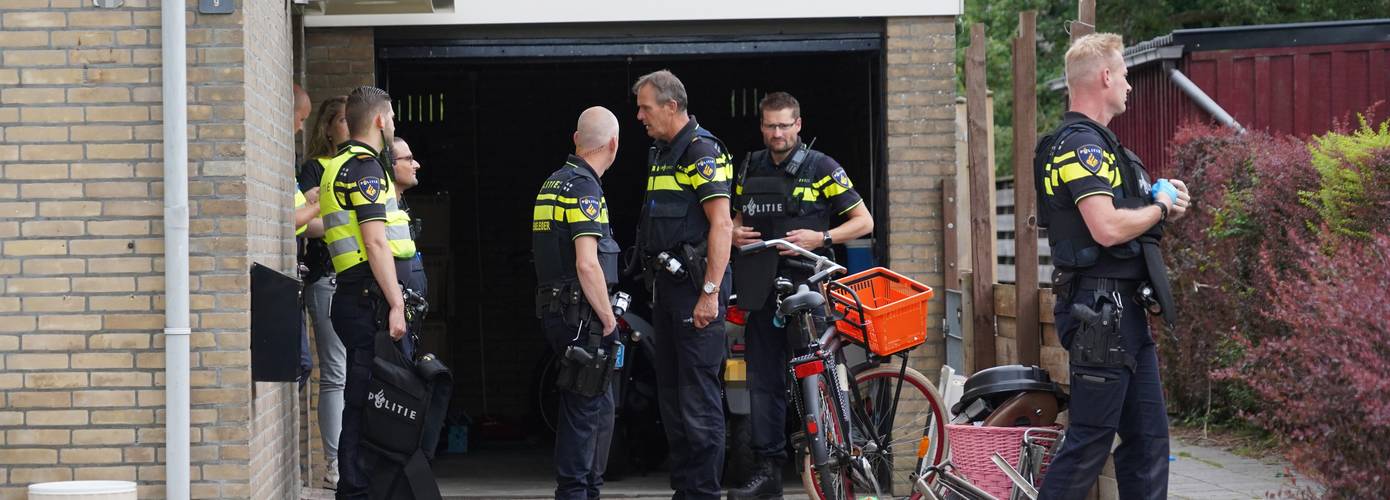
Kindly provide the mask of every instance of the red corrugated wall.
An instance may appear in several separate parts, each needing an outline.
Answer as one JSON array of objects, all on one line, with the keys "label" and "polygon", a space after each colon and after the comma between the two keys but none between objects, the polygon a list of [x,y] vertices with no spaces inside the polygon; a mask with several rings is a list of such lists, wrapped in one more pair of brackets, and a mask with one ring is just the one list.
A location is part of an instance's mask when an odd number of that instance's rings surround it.
[{"label": "red corrugated wall", "polygon": [[[1247,129],[1302,136],[1325,133],[1333,122],[1362,111],[1378,101],[1386,101],[1381,117],[1390,113],[1390,42],[1188,52],[1177,67]],[[1154,63],[1130,71],[1131,92],[1127,111],[1109,124],[1122,142],[1142,158],[1153,175],[1161,177],[1170,165],[1168,144],[1179,126],[1190,121],[1210,121],[1211,117],[1197,106],[1172,83],[1160,64]]]}]

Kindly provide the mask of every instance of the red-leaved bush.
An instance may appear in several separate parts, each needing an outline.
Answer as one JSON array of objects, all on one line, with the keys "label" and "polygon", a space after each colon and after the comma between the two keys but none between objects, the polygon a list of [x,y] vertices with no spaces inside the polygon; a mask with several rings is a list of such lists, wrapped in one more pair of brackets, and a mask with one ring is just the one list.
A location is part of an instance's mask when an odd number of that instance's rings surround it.
[{"label": "red-leaved bush", "polygon": [[1174,139],[1175,177],[1187,181],[1195,203],[1187,218],[1169,226],[1165,240],[1179,312],[1176,339],[1164,335],[1161,345],[1170,410],[1222,420],[1241,417],[1283,439],[1291,461],[1324,487],[1322,494],[1334,498],[1385,498],[1390,495],[1390,125],[1362,119],[1359,129],[1340,127],[1335,132],[1305,141],[1253,132],[1240,136],[1210,127],[1188,126]]},{"label": "red-leaved bush", "polygon": [[[1387,298],[1387,286],[1390,282],[1390,235],[1380,234],[1369,240],[1344,240],[1329,254],[1316,243],[1292,235],[1289,240],[1305,251],[1294,273],[1305,278],[1301,280],[1276,280],[1268,302],[1259,306],[1264,315],[1288,328],[1282,335],[1268,336],[1257,342],[1239,337],[1247,352],[1239,364],[1216,375],[1239,379],[1251,387],[1263,403],[1261,410],[1248,417],[1285,440],[1287,455],[1297,468],[1322,483],[1328,496],[1336,498],[1384,498],[1390,491],[1390,302]],[[1268,264],[1263,269],[1264,273],[1289,275]],[[1259,261],[1269,264],[1270,255],[1262,251]]]},{"label": "red-leaved bush", "polygon": [[1174,177],[1187,182],[1193,203],[1185,218],[1167,227],[1164,243],[1179,317],[1175,337],[1163,336],[1160,345],[1164,363],[1164,377],[1171,409],[1185,415],[1207,415],[1218,420],[1234,420],[1239,412],[1257,409],[1259,403],[1247,387],[1237,381],[1214,380],[1210,372],[1233,365],[1243,352],[1232,335],[1256,339],[1284,330],[1262,314],[1254,305],[1268,301],[1272,278],[1258,271],[1260,250],[1268,251],[1272,265],[1287,267],[1297,262],[1302,254],[1286,242],[1289,231],[1310,236],[1308,229],[1318,212],[1300,201],[1300,193],[1318,188],[1318,175],[1311,165],[1307,146],[1302,141],[1253,132],[1238,136],[1224,128],[1193,125],[1182,128],[1174,139]]}]

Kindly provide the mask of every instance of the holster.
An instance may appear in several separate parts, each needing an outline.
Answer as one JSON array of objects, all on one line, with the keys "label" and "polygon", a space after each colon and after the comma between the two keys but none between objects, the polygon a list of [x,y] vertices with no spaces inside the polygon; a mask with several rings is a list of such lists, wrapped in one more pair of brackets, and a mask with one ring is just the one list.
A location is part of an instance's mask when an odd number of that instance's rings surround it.
[{"label": "holster", "polygon": [[1076,366],[1100,368],[1126,368],[1133,372],[1136,363],[1132,354],[1128,353],[1124,346],[1120,323],[1122,316],[1123,306],[1114,292],[1103,292],[1097,291],[1096,310],[1081,303],[1071,303],[1071,313],[1080,325],[1073,336],[1069,349],[1070,363]]},{"label": "holster", "polygon": [[581,346],[573,345],[568,347],[561,357],[561,365],[557,375],[556,387],[586,397],[595,397],[605,393],[608,389],[610,376],[616,367],[617,357],[602,348],[602,332],[590,332],[587,345]]},{"label": "holster", "polygon": [[697,290],[702,288],[704,284],[707,265],[706,257],[708,250],[708,242],[704,241],[696,245],[684,244],[680,246],[678,254],[686,267],[688,276],[690,277],[692,284]]}]

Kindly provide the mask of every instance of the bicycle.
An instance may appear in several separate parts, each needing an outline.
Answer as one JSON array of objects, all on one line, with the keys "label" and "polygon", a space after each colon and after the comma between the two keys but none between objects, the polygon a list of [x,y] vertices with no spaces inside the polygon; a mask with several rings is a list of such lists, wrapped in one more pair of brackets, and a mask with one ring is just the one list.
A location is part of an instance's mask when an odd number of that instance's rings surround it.
[{"label": "bicycle", "polygon": [[[803,427],[793,435],[793,445],[806,451],[802,460],[803,478],[807,491],[822,499],[843,500],[855,498],[856,489],[880,497],[900,485],[910,488],[920,474],[941,463],[945,455],[946,412],[934,386],[924,375],[907,366],[909,348],[891,352],[866,347],[867,360],[848,368],[843,349],[850,344],[870,345],[875,337],[858,289],[860,274],[843,279],[847,284],[828,279],[832,276],[846,274],[846,269],[833,261],[779,238],[742,246],[739,252],[746,254],[773,247],[795,252],[797,257],[785,260],[814,274],[795,286],[785,278],[777,278],[776,317],[786,322],[789,337],[806,347],[788,363],[792,401]],[[893,274],[917,287],[920,304],[921,337],[925,337],[925,303],[931,289]],[[829,324],[823,331],[817,331],[817,310],[826,311]],[[893,366],[893,358],[901,359],[900,366]],[[870,304],[867,312],[884,304]],[[892,274],[881,268],[870,271]]]}]

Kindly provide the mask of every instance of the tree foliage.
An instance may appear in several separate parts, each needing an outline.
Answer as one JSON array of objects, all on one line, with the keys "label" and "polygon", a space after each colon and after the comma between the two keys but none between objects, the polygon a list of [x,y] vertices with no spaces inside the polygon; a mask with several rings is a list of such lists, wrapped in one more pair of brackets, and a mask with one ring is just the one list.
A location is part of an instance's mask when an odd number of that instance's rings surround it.
[{"label": "tree foliage", "polygon": [[[958,92],[964,96],[964,52],[969,43],[969,28],[976,23],[984,23],[988,40],[986,70],[987,82],[995,97],[995,145],[996,171],[1000,176],[1012,174],[1012,39],[1017,36],[1018,13],[1028,10],[1037,10],[1037,70],[1039,131],[1040,135],[1059,122],[1065,103],[1062,93],[1047,90],[1043,83],[1062,76],[1063,56],[1069,43],[1068,25],[1077,17],[1077,2],[1073,0],[965,0],[965,13],[957,19],[957,72]],[[1159,0],[1137,1],[1097,0],[1097,31],[1120,33],[1128,46],[1180,29],[1374,18],[1383,17],[1390,11],[1390,0]]]}]

